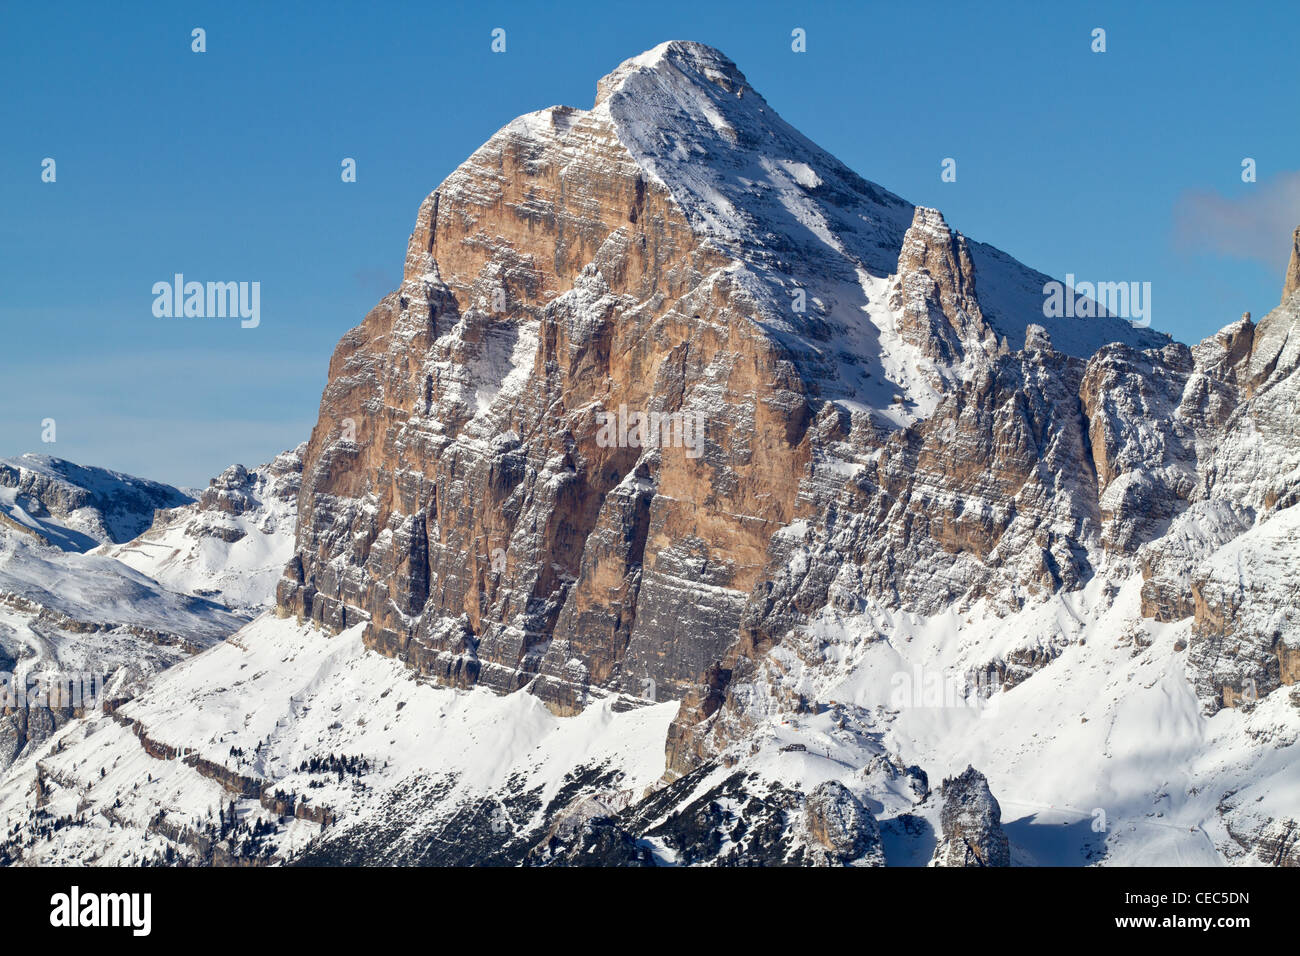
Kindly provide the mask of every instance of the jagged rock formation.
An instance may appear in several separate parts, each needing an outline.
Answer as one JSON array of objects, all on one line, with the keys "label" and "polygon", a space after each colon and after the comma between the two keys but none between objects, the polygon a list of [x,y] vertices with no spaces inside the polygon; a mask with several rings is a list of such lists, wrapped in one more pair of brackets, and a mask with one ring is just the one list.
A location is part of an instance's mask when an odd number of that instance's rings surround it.
[{"label": "jagged rock formation", "polygon": [[[1025,349],[975,363],[939,402],[930,416],[891,435],[800,534],[777,539],[786,556],[746,613],[740,640],[716,668],[717,677],[688,696],[669,743],[670,766],[681,771],[746,733],[756,692],[767,697],[766,652],[822,612],[851,613],[876,600],[927,614],[984,600],[1002,613],[1052,593],[1080,588],[1103,568],[1113,576],[1135,567],[1143,573],[1142,613],[1162,622],[1194,618],[1188,658],[1189,676],[1207,712],[1296,682],[1300,635],[1294,616],[1295,503],[1300,499],[1300,446],[1294,423],[1300,400],[1300,296],[1293,294],[1256,325],[1246,317],[1192,348],[1176,343],[1140,350],[1121,343],[1106,345],[1085,361],[1056,353],[1043,330],[1030,326]],[[1004,660],[979,663],[1006,687]],[[1030,651],[1043,664],[1057,657],[1059,646]]]},{"label": "jagged rock formation", "polygon": [[941,787],[943,803],[941,812],[942,840],[936,849],[932,865],[964,867],[1004,867],[1010,865],[1010,851],[1008,838],[1001,825],[1001,808],[991,792],[983,774],[969,767],[956,778],[945,779]]},{"label": "jagged rock formation", "polygon": [[[1144,613],[1162,620],[1194,619],[1189,659],[1196,691],[1210,710],[1263,695],[1282,685],[1295,683],[1300,659],[1300,635],[1294,621],[1296,517],[1293,507],[1300,499],[1300,443],[1294,426],[1300,394],[1300,297],[1293,293],[1255,326],[1246,318],[1193,349],[1193,361],[1181,375],[1181,399],[1164,425],[1179,432],[1180,481],[1165,510],[1175,512],[1142,547]],[[1135,468],[1144,478],[1154,469],[1144,462]]]},{"label": "jagged rock formation", "polygon": [[1282,302],[1285,303],[1295,291],[1300,290],[1300,226],[1298,226],[1293,234],[1292,249],[1284,283]]},{"label": "jagged rock formation", "polygon": [[878,824],[870,811],[842,784],[836,781],[826,781],[819,785],[808,795],[804,810],[804,825],[815,846],[809,855],[815,862],[831,865],[884,865],[885,861]]}]

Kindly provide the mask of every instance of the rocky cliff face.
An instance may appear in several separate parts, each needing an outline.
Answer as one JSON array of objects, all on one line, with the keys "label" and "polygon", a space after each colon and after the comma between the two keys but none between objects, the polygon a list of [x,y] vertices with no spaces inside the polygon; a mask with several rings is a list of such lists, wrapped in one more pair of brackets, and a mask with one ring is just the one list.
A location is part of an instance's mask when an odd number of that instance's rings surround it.
[{"label": "rocky cliff face", "polygon": [[[695,44],[669,43],[626,63],[600,82],[592,111],[556,107],[520,118],[500,131],[423,202],[409,245],[403,284],[338,345],[305,461],[296,552],[279,592],[281,610],[339,629],[364,620],[368,645],[448,684],[532,689],[560,713],[575,712],[594,688],[689,701],[690,723],[717,710],[738,657],[755,654],[827,601],[832,583],[928,608],[998,589],[1010,601],[1080,583],[1090,571],[1080,540],[1102,531],[1087,430],[1078,406],[1084,359],[1106,340],[1161,347],[1164,338],[1110,318],[1043,328],[1042,276],[951,230],[937,211],[914,207],[854,174],[783,122],[721,53]],[[787,567],[793,547],[809,544],[823,556],[799,571]]]},{"label": "rocky cliff face", "polygon": [[1292,239],[1292,249],[1285,280],[1282,300],[1283,304],[1289,299],[1292,293],[1300,289],[1300,227],[1297,227]]},{"label": "rocky cliff face", "polygon": [[[1282,685],[1295,683],[1300,637],[1293,619],[1296,502],[1300,500],[1300,443],[1295,434],[1295,412],[1300,395],[1300,297],[1294,292],[1255,326],[1247,317],[1193,349],[1193,360],[1182,381],[1180,400],[1167,421],[1181,437],[1179,492],[1161,496],[1175,513],[1157,527],[1140,549],[1144,577],[1143,612],[1161,620],[1194,619],[1189,659],[1196,691],[1209,710],[1253,700]],[[1152,474],[1155,456],[1148,456],[1138,473]]]},{"label": "rocky cliff face", "polygon": [[[928,615],[979,604],[1001,614],[1101,578],[1118,582],[1133,569],[1143,574],[1141,614],[1162,622],[1192,621],[1187,662],[1189,678],[1207,713],[1259,697],[1296,681],[1300,636],[1294,617],[1296,532],[1300,446],[1293,423],[1300,398],[1300,297],[1293,293],[1257,325],[1247,316],[1191,349],[1176,342],[1145,350],[1115,342],[1082,359],[1056,352],[1043,328],[1030,324],[1022,350],[991,354],[968,350],[964,377],[945,391],[930,415],[872,443],[841,442],[835,449],[859,466],[833,493],[818,497],[818,516],[773,543],[775,560],[760,600],[750,601],[738,641],[719,664],[713,684],[688,695],[669,742],[670,766],[682,770],[748,732],[778,679],[768,651],[821,616],[851,614],[880,603]],[[1056,657],[1061,647],[1051,644],[972,664],[1004,690]]]}]

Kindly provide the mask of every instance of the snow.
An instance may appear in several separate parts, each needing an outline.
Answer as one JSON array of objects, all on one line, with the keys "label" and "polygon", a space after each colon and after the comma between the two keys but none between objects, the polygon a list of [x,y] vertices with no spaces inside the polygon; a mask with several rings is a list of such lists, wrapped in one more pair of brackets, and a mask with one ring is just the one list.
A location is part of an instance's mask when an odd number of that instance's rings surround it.
[{"label": "snow", "polygon": [[[880,749],[926,769],[932,785],[972,764],[986,775],[1001,807],[1018,865],[1218,865],[1227,861],[1221,848],[1230,844],[1217,805],[1223,794],[1244,786],[1262,806],[1251,811],[1261,820],[1294,816],[1300,773],[1293,743],[1300,734],[1300,713],[1281,687],[1249,714],[1227,709],[1207,718],[1185,674],[1186,652],[1174,648],[1189,637],[1190,619],[1167,625],[1140,617],[1141,576],[1134,575],[1112,596],[1100,574],[1081,592],[1059,594],[1013,615],[998,617],[983,609],[925,617],[877,607],[847,619],[827,611],[810,629],[808,643],[816,653],[780,647],[772,654],[782,685],[816,700],[862,709],[861,724],[875,732]],[[797,719],[778,711],[769,716],[769,732],[784,742],[803,742],[809,749],[790,778],[818,782],[835,760],[861,766],[862,752],[835,742],[827,713]],[[1024,647],[1058,646],[1061,653],[1016,686],[987,698],[973,695],[965,674]],[[930,679],[947,692],[932,696],[920,688]],[[903,844],[894,842],[894,862],[907,856]],[[1103,818],[1106,830],[1092,829]]]},{"label": "snow", "polygon": [[97,553],[110,557],[178,592],[218,599],[229,607],[249,611],[258,611],[274,604],[276,587],[293,552],[296,501],[264,493],[254,509],[238,515],[201,511],[194,507],[179,509],[148,532],[124,544],[103,546]]},{"label": "snow", "polygon": [[[365,650],[360,625],[333,635],[267,613],[222,644],[161,674],[144,695],[120,709],[124,718],[139,721],[151,738],[302,795],[343,813],[343,826],[359,824],[384,811],[401,788],[442,780],[452,782],[439,803],[446,814],[461,800],[505,791],[510,786],[540,787],[543,808],[557,794],[569,774],[581,767],[603,765],[619,771],[624,789],[638,794],[662,775],[663,741],[678,705],[672,702],[618,712],[613,698],[598,700],[573,719],[556,717],[534,696],[523,691],[501,697],[483,689],[464,691],[423,683],[401,664]],[[115,817],[143,833],[159,807],[169,807],[169,819],[202,825],[212,808],[230,800],[214,782],[180,760],[161,761],[143,756],[135,735],[102,716],[70,730],[40,758],[49,775],[86,791],[94,809],[115,806]],[[313,776],[297,769],[303,761],[329,753],[363,755],[373,764],[362,791],[328,777],[324,786],[309,787]],[[106,840],[107,823],[93,821],[72,846],[47,846],[50,861],[74,857],[88,845],[104,848],[102,862],[131,859],[138,847]],[[19,771],[0,790],[0,820],[24,820],[29,810],[26,780]],[[297,819],[279,834],[284,850],[301,849],[320,827]],[[411,830],[430,824],[411,815]],[[537,821],[513,820],[525,828]],[[232,759],[232,747],[246,756]]]},{"label": "snow", "polygon": [[[926,387],[916,382],[919,357],[898,341],[878,343],[875,331],[887,337],[895,325],[880,290],[894,279],[904,235],[912,224],[915,206],[856,174],[784,121],[722,53],[697,43],[668,42],[626,62],[602,81],[594,113],[612,122],[622,143],[651,178],[666,188],[701,235],[744,266],[737,278],[762,313],[760,323],[795,353],[813,355],[839,387],[829,397],[863,401],[883,411],[891,402],[883,393],[903,392],[923,410],[933,405]],[[978,296],[985,319],[1014,351],[1024,346],[1027,325],[1044,325],[1058,350],[1084,358],[1111,340],[1146,348],[1165,344],[1167,337],[1117,319],[1069,320],[1043,316],[1044,285],[1050,279],[988,245],[971,242]],[[821,314],[799,316],[790,310],[790,294],[795,287],[827,305]],[[888,420],[911,420],[895,411],[883,413]],[[881,368],[881,344],[888,345],[888,362]]]},{"label": "snow", "polygon": [[210,600],[169,591],[156,581],[106,556],[66,553],[11,532],[0,532],[0,595],[24,609],[30,606],[82,624],[92,624],[105,629],[120,627],[142,628],[168,635],[194,647],[207,646],[235,630],[246,620]]}]

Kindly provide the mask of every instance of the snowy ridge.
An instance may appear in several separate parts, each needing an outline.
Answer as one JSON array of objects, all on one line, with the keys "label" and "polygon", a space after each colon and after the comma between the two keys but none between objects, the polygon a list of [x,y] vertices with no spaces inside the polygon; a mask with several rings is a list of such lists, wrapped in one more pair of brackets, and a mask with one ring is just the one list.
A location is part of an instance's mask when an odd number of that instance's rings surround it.
[{"label": "snowy ridge", "polygon": [[[539,838],[556,795],[590,774],[606,788],[640,794],[662,771],[662,741],[675,704],[617,712],[606,699],[572,720],[555,717],[531,694],[498,697],[486,691],[462,692],[420,684],[399,664],[364,650],[357,627],[333,636],[266,615],[219,648],[171,669],[113,719],[103,716],[69,727],[39,755],[17,765],[0,791],[0,819],[28,824],[40,815],[30,791],[35,774],[47,782],[46,814],[69,813],[86,822],[62,831],[57,842],[38,839],[23,848],[25,860],[58,863],[93,855],[100,863],[130,863],[162,857],[169,846],[193,858],[194,848],[174,835],[186,832],[200,838],[232,801],[241,825],[234,839],[253,860],[273,861],[293,856],[337,862],[437,862],[440,848],[466,862],[521,835]],[[329,757],[363,756],[366,763],[342,771],[311,766],[314,759],[333,769]],[[478,834],[459,830],[465,811],[481,818]],[[155,754],[175,747],[176,757],[148,756],[138,733],[146,735]],[[247,832],[260,819],[271,835],[253,842]],[[209,768],[219,764],[232,773],[222,781]],[[164,808],[168,826],[157,825]]]}]

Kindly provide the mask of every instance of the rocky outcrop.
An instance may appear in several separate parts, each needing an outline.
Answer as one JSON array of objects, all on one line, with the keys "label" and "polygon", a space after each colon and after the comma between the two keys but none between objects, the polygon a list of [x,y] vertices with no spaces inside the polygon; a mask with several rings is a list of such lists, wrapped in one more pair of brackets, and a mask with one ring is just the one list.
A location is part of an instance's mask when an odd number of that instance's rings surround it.
[{"label": "rocky outcrop", "polygon": [[1291,509],[1267,518],[1214,553],[1197,567],[1191,586],[1193,626],[1188,659],[1194,688],[1210,709],[1253,702],[1280,687],[1295,684],[1300,675],[1300,580],[1294,572],[1294,558],[1300,551],[1300,510]]},{"label": "rocky outcrop", "polygon": [[[1300,301],[1293,295],[1254,326],[1248,316],[1198,345],[1177,406],[1160,429],[1182,431],[1176,516],[1163,524],[1161,536],[1142,546],[1139,553],[1145,582],[1142,593],[1144,613],[1165,621],[1193,618],[1188,658],[1190,679],[1207,711],[1254,700],[1295,680],[1298,648],[1292,562],[1297,537],[1295,504],[1300,503],[1300,441],[1295,430],[1295,409],[1300,401],[1300,340]],[[1148,462],[1170,462],[1170,455],[1147,454]],[[1158,426],[1146,425],[1148,435]]]},{"label": "rocky outcrop", "polygon": [[199,505],[201,510],[209,511],[213,510],[233,514],[242,514],[254,507],[255,499],[252,493],[252,479],[248,470],[243,465],[235,464],[226,469],[222,474],[211,480],[209,486],[200,496]]},{"label": "rocky outcrop", "polygon": [[951,231],[939,210],[916,207],[912,223],[904,237],[897,264],[895,280],[891,290],[891,304],[900,315],[899,334],[921,354],[930,360],[931,386],[938,390],[945,389],[944,373],[953,378],[970,350],[996,356],[999,348],[998,336],[985,320],[976,293],[975,268],[966,236]]},{"label": "rocky outcrop", "polygon": [[941,812],[942,838],[935,851],[932,865],[950,867],[1004,867],[1010,865],[1009,840],[1001,825],[1001,810],[983,775],[970,766],[958,777],[945,779],[940,790],[943,800]]},{"label": "rocky outcrop", "polygon": [[804,808],[804,823],[811,843],[810,858],[814,863],[822,865],[859,865],[884,866],[885,862],[878,825],[873,815],[844,785],[835,781],[828,781],[818,785],[808,796]]}]

